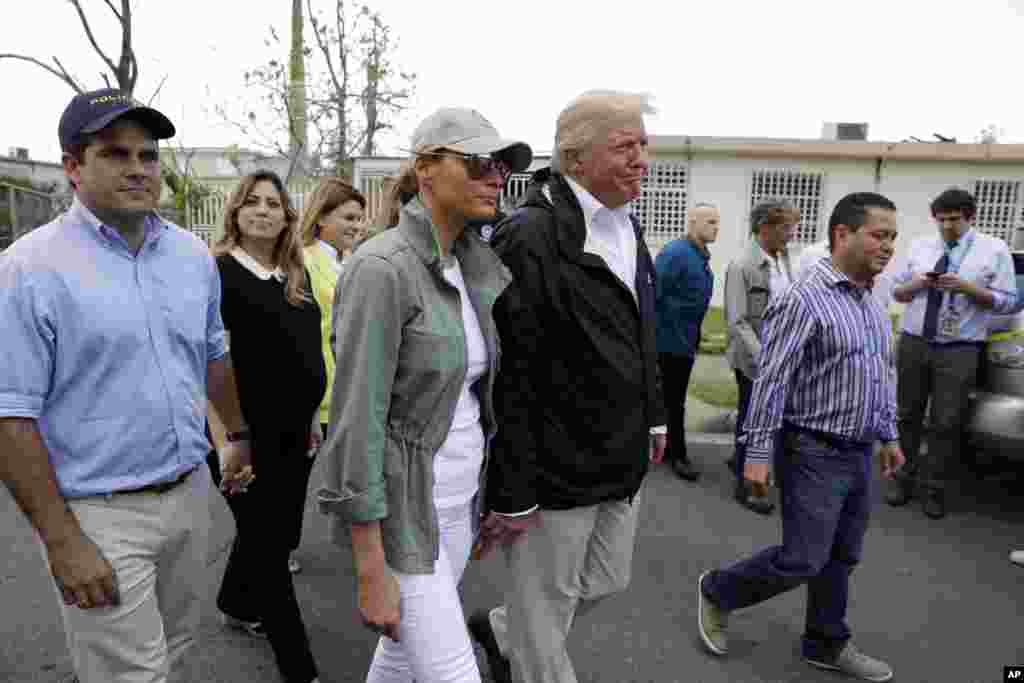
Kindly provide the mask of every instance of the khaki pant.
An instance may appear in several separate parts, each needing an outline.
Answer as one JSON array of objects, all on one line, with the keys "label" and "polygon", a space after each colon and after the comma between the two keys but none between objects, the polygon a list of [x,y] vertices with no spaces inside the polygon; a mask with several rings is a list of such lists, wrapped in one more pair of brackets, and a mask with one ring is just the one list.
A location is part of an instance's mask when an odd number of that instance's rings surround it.
[{"label": "khaki pant", "polygon": [[206,466],[199,467],[181,484],[164,493],[145,492],[98,496],[68,501],[85,534],[91,538],[114,568],[122,600],[118,607],[84,609],[65,605],[57,592],[72,662],[80,683],[160,683],[189,680],[181,657],[194,640],[199,625],[201,602],[205,597],[209,571],[206,566],[210,520],[209,506],[210,476]]},{"label": "khaki pant", "polygon": [[636,497],[632,503],[621,501],[565,510],[542,510],[540,526],[527,531],[519,541],[505,550],[511,582],[505,605],[491,610],[490,619],[499,648],[511,660],[513,679],[518,683],[576,683],[577,679],[566,649],[566,639],[576,615],[592,608],[598,599],[625,589],[629,585],[639,502]]}]

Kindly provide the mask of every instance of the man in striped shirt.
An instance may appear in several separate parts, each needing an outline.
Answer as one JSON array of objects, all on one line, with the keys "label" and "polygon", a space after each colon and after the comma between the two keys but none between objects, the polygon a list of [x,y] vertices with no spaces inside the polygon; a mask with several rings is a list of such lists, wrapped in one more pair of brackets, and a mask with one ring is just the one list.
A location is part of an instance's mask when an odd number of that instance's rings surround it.
[{"label": "man in striped shirt", "polygon": [[891,322],[870,292],[874,279],[891,259],[897,234],[896,207],[885,197],[872,193],[853,193],[841,199],[829,221],[831,258],[817,261],[805,277],[770,304],[765,314],[761,360],[744,429],[748,447],[744,475],[749,482],[766,483],[773,451],[776,480],[781,490],[783,542],[728,568],[703,573],[698,584],[698,626],[702,640],[712,653],[723,656],[727,650],[727,620],[731,610],[748,607],[807,583],[808,589],[807,619],[801,650],[806,662],[823,669],[841,671],[867,681],[889,681],[894,673],[886,663],[860,653],[851,641],[846,621],[849,576],[859,561],[871,503],[871,460],[874,441],[881,440],[879,456],[883,477],[890,478],[903,463],[897,432]]}]

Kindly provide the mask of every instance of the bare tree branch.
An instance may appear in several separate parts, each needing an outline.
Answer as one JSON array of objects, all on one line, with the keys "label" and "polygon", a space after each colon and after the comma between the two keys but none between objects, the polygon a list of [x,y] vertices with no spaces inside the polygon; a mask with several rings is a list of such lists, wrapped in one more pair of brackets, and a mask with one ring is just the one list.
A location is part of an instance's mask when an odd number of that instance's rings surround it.
[{"label": "bare tree branch", "polygon": [[26,61],[34,64],[44,69],[58,78],[71,87],[80,95],[83,91],[82,87],[69,75],[55,58],[54,59],[58,66],[62,70],[58,71],[55,69],[35,58],[18,54],[4,53],[0,55],[0,59],[10,59]]},{"label": "bare tree branch", "polygon": [[[113,73],[119,73],[115,65],[99,46],[92,31],[91,26],[82,8],[79,0],[69,0],[76,10],[89,41],[96,52],[106,64]],[[126,5],[128,0],[125,0]]]},{"label": "bare tree branch", "polygon": [[138,76],[138,67],[132,44],[132,18],[130,0],[122,0],[121,24],[122,28],[122,50],[117,75],[123,89],[124,81],[128,82],[128,92],[133,94]]},{"label": "bare tree branch", "polygon": [[110,0],[103,0],[108,6],[114,14],[118,21],[123,21],[122,15],[118,11],[114,5]]},{"label": "bare tree branch", "polygon": [[154,101],[159,94],[162,89],[168,78],[168,75],[165,74],[158,85],[156,89],[152,95],[147,102],[147,106],[151,106]]},{"label": "bare tree branch", "polygon": [[74,88],[80,93],[85,91],[84,87],[79,84],[70,74],[70,73],[64,66],[56,56],[51,57],[55,63],[64,75],[68,81],[74,81],[72,88]]}]

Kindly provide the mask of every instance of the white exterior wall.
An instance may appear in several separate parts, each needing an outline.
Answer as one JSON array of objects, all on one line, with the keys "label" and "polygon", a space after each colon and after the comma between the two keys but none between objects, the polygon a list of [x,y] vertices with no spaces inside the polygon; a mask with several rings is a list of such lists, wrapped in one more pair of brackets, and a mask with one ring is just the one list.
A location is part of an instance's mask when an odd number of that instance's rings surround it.
[{"label": "white exterior wall", "polygon": [[62,165],[54,163],[29,160],[29,161],[14,159],[7,157],[0,157],[0,174],[25,179],[43,185],[52,184],[57,192],[64,192],[70,189]]},{"label": "white exterior wall", "polygon": [[[715,277],[712,305],[720,306],[723,301],[725,272],[729,261],[743,254],[750,238],[749,213],[753,174],[760,170],[783,170],[824,173],[816,236],[818,240],[827,238],[828,220],[835,203],[848,193],[866,191],[879,192],[893,201],[898,209],[900,234],[890,269],[899,270],[912,241],[935,230],[928,207],[933,198],[947,188],[957,186],[972,191],[976,179],[1000,179],[1021,181],[1024,195],[1024,164],[968,163],[938,160],[917,162],[891,161],[883,163],[876,179],[876,161],[864,159],[742,158],[720,154],[697,153],[690,159],[681,154],[660,154],[655,153],[653,160],[684,164],[687,168],[686,204],[688,208],[700,202],[712,203],[720,208],[722,220],[718,241],[711,247],[711,264]],[[354,173],[357,187],[366,176],[396,173],[400,159],[357,159]],[[1024,238],[1024,196],[1020,200],[1017,239]],[[659,239],[648,239],[655,256],[661,245]],[[530,170],[547,164],[547,158],[536,159]],[[798,259],[801,247],[794,244],[793,251]]]}]

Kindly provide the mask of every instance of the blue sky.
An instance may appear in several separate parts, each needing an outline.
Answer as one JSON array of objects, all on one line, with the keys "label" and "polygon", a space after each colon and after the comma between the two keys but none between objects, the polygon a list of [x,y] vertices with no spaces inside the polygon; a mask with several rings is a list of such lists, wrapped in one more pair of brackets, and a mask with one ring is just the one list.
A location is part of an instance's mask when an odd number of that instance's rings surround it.
[{"label": "blue sky", "polygon": [[[637,0],[627,3],[455,0],[427,3],[379,0],[371,4],[385,16],[400,44],[397,63],[419,74],[416,98],[393,134],[382,141],[388,149],[402,146],[418,120],[440,106],[474,106],[492,120],[503,135],[525,139],[537,150],[549,150],[557,113],[570,98],[589,88],[618,88],[652,93],[660,113],[647,121],[650,132],[668,134],[815,138],[826,121],[867,121],[871,139],[929,138],[935,132],[971,142],[985,125],[1002,127],[1004,142],[1024,142],[1024,90],[1020,89],[1021,38],[1024,33],[1024,0],[978,0],[969,4],[926,3],[909,0],[863,0],[856,2],[785,0],[763,3],[728,0],[694,3]],[[210,0],[136,0],[134,21],[141,76],[135,95],[147,99],[166,74],[168,80],[155,104],[177,122],[180,145],[248,144],[211,112],[217,103],[243,103],[254,96],[243,87],[242,73],[274,56],[263,44],[271,24],[287,37],[290,1],[247,3]],[[56,124],[72,90],[36,66],[2,60],[0,78],[6,94],[0,129],[0,154],[12,146],[28,147],[33,158],[57,161]],[[23,53],[45,59],[55,54],[75,73],[97,88],[102,65],[82,34],[74,10],[66,0],[34,0],[26,10],[7,13],[0,27],[1,51]],[[118,28],[102,0],[82,0],[101,41],[116,60]],[[314,4],[329,10],[335,0],[314,0]]]}]

